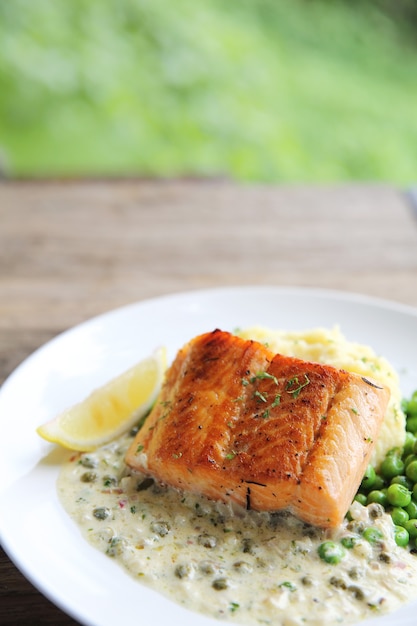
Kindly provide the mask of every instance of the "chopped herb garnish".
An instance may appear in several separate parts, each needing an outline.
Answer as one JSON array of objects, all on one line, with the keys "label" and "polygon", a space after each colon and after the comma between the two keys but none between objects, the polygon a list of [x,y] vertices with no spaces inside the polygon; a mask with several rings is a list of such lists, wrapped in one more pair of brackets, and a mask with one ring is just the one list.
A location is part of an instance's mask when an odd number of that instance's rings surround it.
[{"label": "chopped herb garnish", "polygon": [[117,480],[115,477],[107,476],[103,478],[103,486],[105,487],[109,487],[116,486],[117,484]]},{"label": "chopped herb garnish", "polygon": [[142,444],[139,444],[137,448],[136,453],[137,454],[143,451],[144,447]]},{"label": "chopped herb garnish", "polygon": [[235,602],[231,602],[229,608],[229,609],[232,613],[236,611],[240,606],[239,604]]},{"label": "chopped herb garnish", "polygon": [[253,383],[257,380],[269,379],[274,381],[275,384],[278,385],[278,381],[276,377],[272,375],[267,372],[263,371],[264,372],[258,372],[255,376],[251,377],[250,382]]},{"label": "chopped herb garnish", "polygon": [[355,407],[351,407],[351,411],[355,414],[358,415],[358,411]]},{"label": "chopped herb garnish", "polygon": [[296,586],[292,583],[289,581],[284,581],[278,586],[281,587],[285,587],[289,589],[290,591],[294,591],[296,590]]},{"label": "chopped herb garnish", "polygon": [[271,408],[275,407],[279,405],[281,400],[281,394],[276,394],[273,403],[271,404]]},{"label": "chopped herb garnish", "polygon": [[300,383],[298,377],[296,376],[288,380],[285,388],[287,392],[291,394],[293,398],[297,398],[303,388],[307,386],[310,382],[308,376],[304,373],[304,381]]},{"label": "chopped herb garnish", "polygon": [[257,390],[253,393],[253,397],[257,399],[259,403],[260,402],[267,402],[267,394],[266,392],[262,393],[258,390]]},{"label": "chopped herb garnish", "polygon": [[231,460],[235,458],[236,456],[236,452],[232,451],[234,452],[228,453],[226,454],[225,457],[227,460]]}]

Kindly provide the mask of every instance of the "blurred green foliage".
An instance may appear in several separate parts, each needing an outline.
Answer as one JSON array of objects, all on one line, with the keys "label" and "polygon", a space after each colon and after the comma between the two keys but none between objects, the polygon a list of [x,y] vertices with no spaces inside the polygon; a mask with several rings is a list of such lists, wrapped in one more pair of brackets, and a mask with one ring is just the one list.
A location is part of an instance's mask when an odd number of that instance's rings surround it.
[{"label": "blurred green foliage", "polygon": [[417,178],[417,84],[416,2],[410,0],[343,1],[339,0],[202,0],[0,0],[0,145],[12,175],[228,175],[240,180],[285,181],[385,180],[405,184]]}]

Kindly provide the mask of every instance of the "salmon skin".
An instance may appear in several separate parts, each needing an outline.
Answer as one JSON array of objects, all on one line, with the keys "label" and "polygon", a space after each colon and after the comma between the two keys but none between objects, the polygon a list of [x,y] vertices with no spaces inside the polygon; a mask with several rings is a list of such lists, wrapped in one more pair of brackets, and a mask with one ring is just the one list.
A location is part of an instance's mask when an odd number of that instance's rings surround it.
[{"label": "salmon skin", "polygon": [[341,523],[359,486],[373,449],[389,398],[389,391],[373,381],[330,366],[273,353],[256,341],[244,340],[220,329],[195,337],[180,350],[168,371],[158,400],[142,428],[129,448],[126,457],[127,465],[175,488],[205,495],[211,499],[235,502],[249,510],[268,511],[287,510],[305,522],[324,528],[334,528]]}]

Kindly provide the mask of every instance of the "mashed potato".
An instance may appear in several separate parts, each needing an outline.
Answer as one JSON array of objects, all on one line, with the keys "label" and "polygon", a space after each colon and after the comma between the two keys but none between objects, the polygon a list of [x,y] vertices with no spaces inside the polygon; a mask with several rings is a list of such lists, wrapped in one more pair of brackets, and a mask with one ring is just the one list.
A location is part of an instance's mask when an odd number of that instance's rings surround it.
[{"label": "mashed potato", "polygon": [[371,378],[390,388],[391,396],[385,417],[372,458],[372,464],[378,466],[382,461],[389,450],[395,447],[402,447],[405,439],[405,416],[401,408],[401,395],[398,376],[395,370],[385,358],[376,355],[374,351],[368,346],[350,342],[345,338],[338,327],[331,329],[318,328],[305,331],[293,331],[273,330],[263,327],[254,326],[235,333],[246,339],[252,339],[266,344],[274,352],[307,360],[328,364],[347,371]]}]

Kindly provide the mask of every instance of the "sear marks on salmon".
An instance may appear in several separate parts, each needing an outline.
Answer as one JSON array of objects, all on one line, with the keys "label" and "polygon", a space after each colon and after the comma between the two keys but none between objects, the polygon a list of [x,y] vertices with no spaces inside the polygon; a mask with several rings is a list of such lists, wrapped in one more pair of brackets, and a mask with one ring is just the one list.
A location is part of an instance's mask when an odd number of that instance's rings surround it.
[{"label": "sear marks on salmon", "polygon": [[326,528],[335,527],[341,523],[359,486],[374,446],[389,398],[389,391],[364,378],[333,367],[272,353],[262,344],[237,337],[227,332],[216,330],[195,338],[182,348],[168,371],[159,399],[129,449],[125,460],[129,466],[173,487],[202,494],[212,499],[235,502],[246,508],[261,511],[287,510],[307,523]]}]

